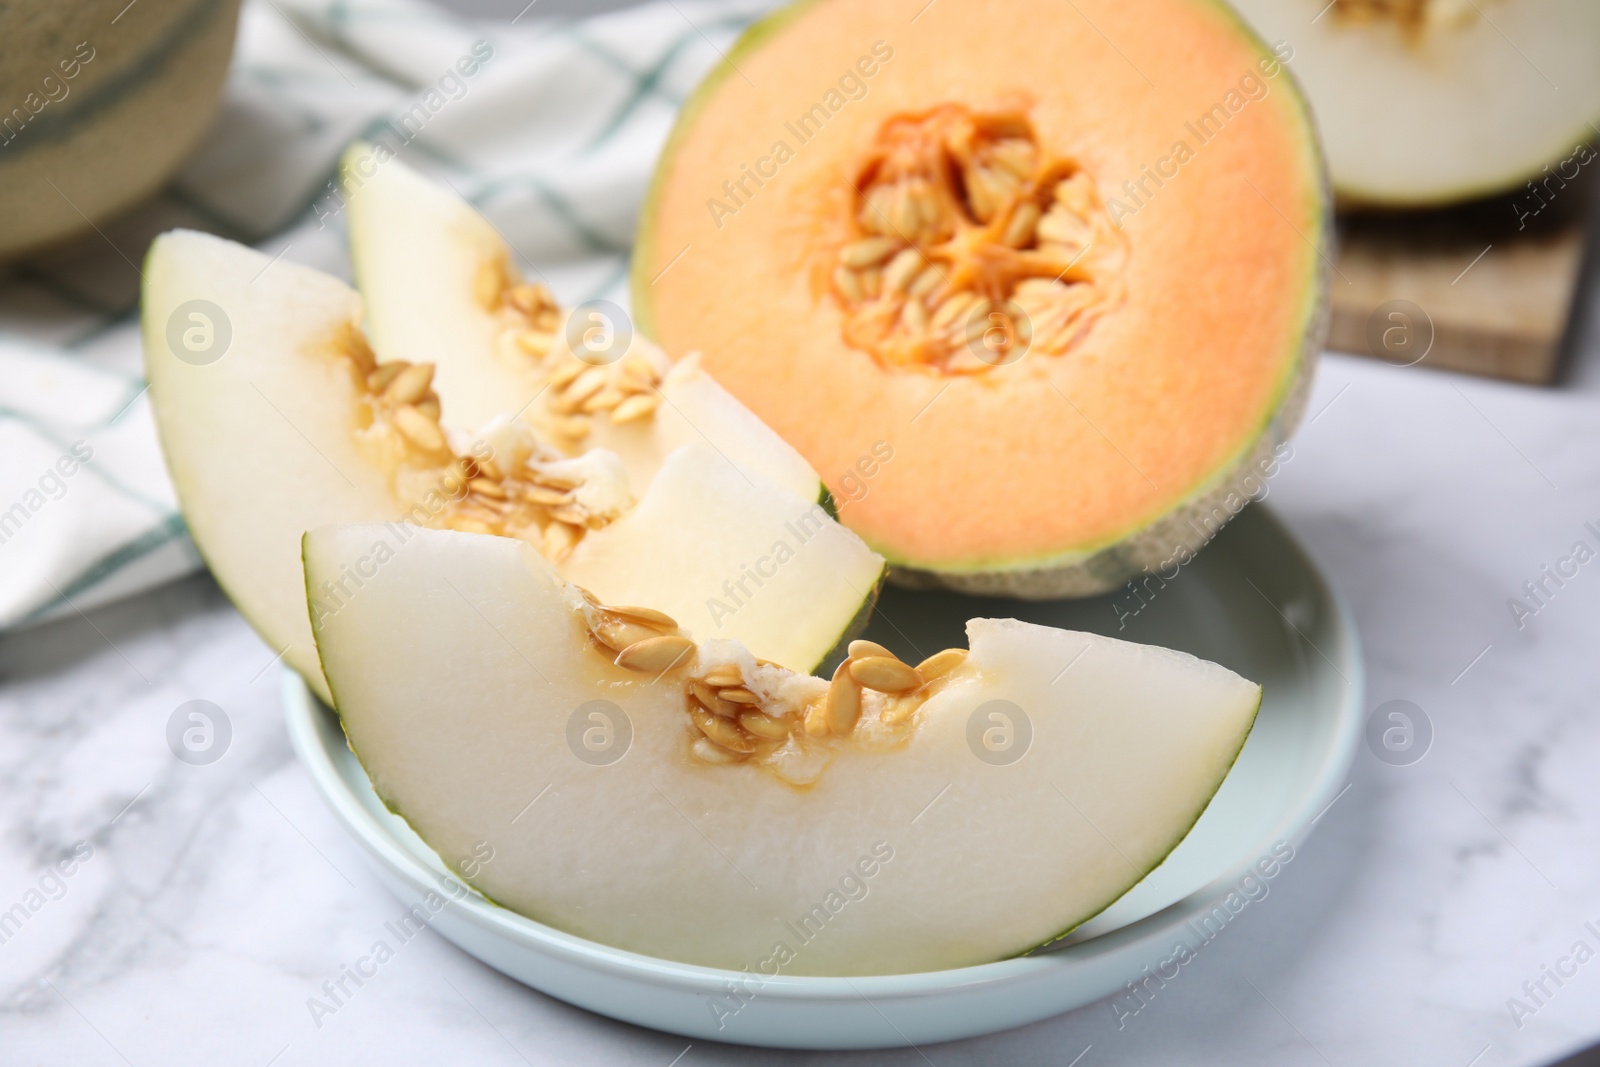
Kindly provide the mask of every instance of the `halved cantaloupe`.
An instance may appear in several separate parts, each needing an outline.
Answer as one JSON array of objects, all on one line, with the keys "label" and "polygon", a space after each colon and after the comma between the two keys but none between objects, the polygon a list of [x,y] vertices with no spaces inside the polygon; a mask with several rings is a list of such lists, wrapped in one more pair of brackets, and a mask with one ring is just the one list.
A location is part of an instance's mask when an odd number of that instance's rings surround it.
[{"label": "halved cantaloupe", "polygon": [[[1329,223],[1322,161],[1307,109],[1284,65],[1223,4],[1206,0],[1091,1],[1070,6],[1025,0],[805,0],[756,25],[687,102],[664,152],[641,222],[632,281],[637,322],[670,353],[699,349],[709,372],[791,442],[833,487],[873,474],[842,516],[909,581],[1034,596],[1102,592],[1140,570],[1182,561],[1240,506],[1296,420],[1323,332]],[[892,449],[892,462],[868,462],[878,442]]]},{"label": "halved cantaloupe", "polygon": [[[970,652],[948,649],[915,668],[862,641],[830,682],[762,665],[733,641],[692,642],[666,617],[611,610],[561,578],[528,546],[508,539],[370,524],[311,531],[303,543],[309,590],[370,563],[374,572],[360,596],[317,623],[317,642],[347,736],[379,795],[460,875],[496,903],[575,934],[658,957],[767,974],[851,975],[923,971],[985,962],[1033,949],[1092,917],[1162,861],[1203,812],[1240,751],[1258,708],[1261,688],[1223,668],[1177,652],[1007,620],[969,622]],[[634,642],[616,655],[617,633]]]},{"label": "halved cantaloupe", "polygon": [[686,444],[707,444],[805,497],[832,507],[816,471],[789,445],[687,358],[676,366],[625,322],[605,322],[599,313],[581,306],[582,322],[560,308],[546,286],[524,282],[512,262],[511,250],[493,226],[453,189],[427,179],[391,155],[387,148],[358,141],[344,153],[341,170],[356,283],[368,308],[367,326],[378,359],[435,364],[434,384],[448,425],[473,430],[510,411],[569,454],[602,447],[619,455],[634,486],[647,486],[668,454]]},{"label": "halved cantaloupe", "polygon": [[[147,257],[142,301],[146,372],[166,460],[191,534],[221,585],[267,641],[326,697],[308,622],[298,543],[305,530],[332,522],[390,520],[501,534],[533,542],[613,600],[670,610],[704,636],[735,635],[763,657],[809,670],[845,639],[872,601],[883,562],[815,504],[704,444],[686,445],[667,456],[651,484],[635,492],[617,455],[600,450],[569,458],[542,445],[527,428],[503,418],[476,437],[442,431],[430,364],[376,363],[361,333],[360,297],[337,279],[209,235],[176,230],[157,239]],[[361,595],[365,572],[339,574],[317,590],[313,610],[324,614]],[[754,587],[741,568],[760,571]]]},{"label": "halved cantaloupe", "polygon": [[1588,158],[1600,111],[1600,6],[1589,0],[1259,0],[1233,0],[1240,11],[1266,38],[1287,40],[1293,47],[1293,67],[1310,96],[1327,150],[1334,187],[1342,201],[1387,206],[1430,206],[1513,189],[1532,176],[1543,186],[1538,201],[1559,191]]}]

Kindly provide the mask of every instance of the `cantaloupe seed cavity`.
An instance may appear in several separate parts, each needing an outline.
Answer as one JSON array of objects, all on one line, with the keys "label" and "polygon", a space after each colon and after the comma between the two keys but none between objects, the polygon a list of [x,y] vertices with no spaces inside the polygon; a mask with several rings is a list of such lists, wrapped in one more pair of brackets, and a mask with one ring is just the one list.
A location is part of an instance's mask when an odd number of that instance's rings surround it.
[{"label": "cantaloupe seed cavity", "polygon": [[476,296],[482,306],[501,320],[503,333],[501,348],[513,357],[532,360],[550,387],[534,401],[543,406],[545,418],[538,420],[568,451],[579,449],[592,428],[592,419],[604,416],[616,425],[647,419],[654,414],[661,401],[660,385],[667,368],[634,351],[614,360],[609,349],[576,355],[567,344],[560,343],[567,316],[546,285],[525,282],[504,256],[482,263],[476,281]]},{"label": "cantaloupe seed cavity", "polygon": [[1092,175],[1041,145],[1024,109],[983,112],[949,102],[922,112],[887,119],[857,169],[845,239],[825,248],[828,286],[843,311],[844,342],[873,356],[885,367],[948,374],[979,374],[1014,362],[1027,352],[1062,357],[1079,342],[1096,319],[1121,303],[1128,240],[1106,213]]},{"label": "cantaloupe seed cavity", "polygon": [[697,646],[668,615],[646,608],[606,605],[579,587],[591,650],[623,668],[650,675],[658,682],[674,676],[682,685],[683,704],[693,739],[689,750],[699,762],[720,767],[751,763],[791,786],[806,789],[821,778],[838,744],[856,744],[883,751],[904,742],[916,711],[966,663],[966,650],[945,649],[912,668],[875,643],[855,640],[830,682],[796,673],[770,661],[753,657],[733,642],[717,641]]},{"label": "cantaloupe seed cavity", "polygon": [[1396,23],[1413,43],[1428,30],[1466,25],[1483,14],[1471,0],[1333,0],[1333,13],[1336,18],[1352,22],[1360,22],[1388,20]]},{"label": "cantaloupe seed cavity", "polygon": [[378,364],[364,337],[352,329],[335,347],[349,360],[358,386],[364,393],[370,417],[355,433],[365,452],[394,472],[396,492],[401,499],[416,502],[406,517],[422,525],[518,538],[532,544],[555,563],[564,559],[589,530],[601,528],[621,516],[629,499],[622,475],[597,462],[571,458],[541,443],[527,426],[507,420],[493,428],[464,455],[454,452],[440,423],[440,400],[432,389],[433,364],[394,361]]}]

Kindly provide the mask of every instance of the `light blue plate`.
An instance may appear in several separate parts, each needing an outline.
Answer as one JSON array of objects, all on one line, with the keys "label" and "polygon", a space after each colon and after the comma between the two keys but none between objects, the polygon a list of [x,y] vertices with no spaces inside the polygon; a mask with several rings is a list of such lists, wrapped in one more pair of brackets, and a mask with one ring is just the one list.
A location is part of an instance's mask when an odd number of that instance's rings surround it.
[{"label": "light blue plate", "polygon": [[1097,918],[1048,951],[980,966],[912,975],[845,978],[777,976],[736,1000],[731,982],[750,989],[748,975],[643,956],[573,936],[501,908],[464,889],[406,824],[383,807],[347,745],[336,717],[289,671],[283,686],[289,732],[299,756],[334,813],[365,848],[382,880],[406,904],[421,904],[435,930],[488,965],[555,997],[615,1018],[700,1039],[789,1048],[892,1047],[969,1037],[1021,1025],[1104,998],[1170,957],[1178,939],[1193,947],[1229,917],[1216,907],[1278,845],[1296,846],[1341,788],[1360,733],[1363,673],[1359,644],[1348,612],[1288,531],[1262,505],[1248,507],[1195,561],[1163,585],[1151,579],[1143,601],[1126,594],[1088,600],[1035,603],[887,590],[867,636],[915,660],[917,652],[964,645],[964,623],[972,616],[1009,616],[1177,648],[1225,665],[1264,686],[1264,700],[1256,725],[1235,767],[1194,829],[1165,862]]}]

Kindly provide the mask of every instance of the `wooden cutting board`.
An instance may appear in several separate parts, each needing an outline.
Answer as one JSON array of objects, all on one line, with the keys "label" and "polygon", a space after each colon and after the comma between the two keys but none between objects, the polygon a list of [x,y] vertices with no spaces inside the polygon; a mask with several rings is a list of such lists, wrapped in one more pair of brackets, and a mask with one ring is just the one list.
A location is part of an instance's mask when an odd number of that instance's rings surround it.
[{"label": "wooden cutting board", "polygon": [[1333,311],[1330,349],[1379,357],[1391,363],[1446,369],[1535,384],[1551,384],[1559,374],[1564,339],[1583,267],[1591,224],[1600,160],[1594,160],[1563,186],[1553,177],[1543,198],[1526,188],[1518,194],[1435,211],[1341,213],[1338,222],[1340,246],[1331,283]]}]

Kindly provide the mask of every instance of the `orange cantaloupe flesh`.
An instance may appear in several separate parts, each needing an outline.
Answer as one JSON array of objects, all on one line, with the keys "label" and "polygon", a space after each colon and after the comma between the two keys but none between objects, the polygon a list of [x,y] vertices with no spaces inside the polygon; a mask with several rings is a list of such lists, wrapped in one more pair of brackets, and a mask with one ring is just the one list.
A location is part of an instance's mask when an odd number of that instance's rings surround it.
[{"label": "orange cantaloupe flesh", "polygon": [[[642,222],[635,266],[635,303],[642,327],[673,354],[699,350],[712,374],[807,456],[842,503],[842,519],[895,563],[953,571],[1038,565],[1115,544],[1205,491],[1261,438],[1302,369],[1304,341],[1320,313],[1327,229],[1323,168],[1309,116],[1288,69],[1225,8],[1208,0],[903,0],[806,0],[756,26],[688,103],[663,157]],[[818,279],[830,236],[850,214],[850,180],[885,120],[950,102],[992,110],[1021,101],[1043,147],[1074,160],[1132,212],[1120,216],[1127,247],[1123,298],[1064,356],[1030,355],[1013,367],[970,377],[888,368],[841,340],[841,309]],[[865,57],[874,71],[804,144],[791,126]],[[710,206],[781,140],[793,152],[729,214]],[[852,473],[880,441],[894,454],[867,478]],[[1227,121],[1202,144],[1195,130],[1215,105]],[[1144,174],[1163,160],[1168,176],[1159,188]],[[1122,183],[1144,178],[1149,195],[1130,196]],[[1180,140],[1194,153],[1179,167],[1171,156]]]}]

